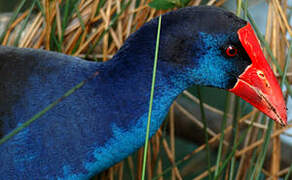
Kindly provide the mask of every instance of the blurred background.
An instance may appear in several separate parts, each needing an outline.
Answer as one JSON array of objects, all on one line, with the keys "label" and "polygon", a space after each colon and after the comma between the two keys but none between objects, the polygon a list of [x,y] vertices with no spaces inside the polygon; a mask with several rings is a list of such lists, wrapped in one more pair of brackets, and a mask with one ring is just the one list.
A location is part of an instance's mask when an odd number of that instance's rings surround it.
[{"label": "blurred background", "polygon": [[[147,162],[147,179],[212,179],[216,178],[221,179],[292,179],[290,175],[292,164],[292,132],[291,128],[292,112],[291,88],[292,80],[292,63],[288,63],[291,57],[288,53],[291,45],[292,30],[291,25],[292,1],[288,0],[241,0],[153,0],[149,7],[150,0],[74,0],[70,1],[60,0],[51,1],[47,0],[0,0],[0,44],[21,47],[37,48],[60,52],[84,58],[90,61],[105,61],[111,58],[131,33],[135,31],[145,23],[154,17],[174,9],[186,6],[207,5],[218,6],[232,11],[248,21],[254,21],[253,26],[258,29],[257,35],[264,37],[261,41],[268,60],[277,76],[281,80],[282,74],[277,71],[277,67],[283,70],[287,69],[283,91],[287,101],[288,113],[288,127],[281,127],[275,124],[269,126],[270,120],[239,98],[223,90],[203,87],[192,87],[179,96],[172,106],[164,124],[155,136],[151,139]],[[138,152],[106,171],[98,175],[92,179],[139,179],[141,175],[143,147]]]}]

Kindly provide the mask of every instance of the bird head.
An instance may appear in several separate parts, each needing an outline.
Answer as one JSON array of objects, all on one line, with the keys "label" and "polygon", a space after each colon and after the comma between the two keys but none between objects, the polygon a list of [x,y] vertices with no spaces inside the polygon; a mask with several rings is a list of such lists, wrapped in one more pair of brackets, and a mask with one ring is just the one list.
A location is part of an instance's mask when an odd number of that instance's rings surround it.
[{"label": "bird head", "polygon": [[282,125],[287,125],[287,118],[286,107],[282,92],[277,80],[264,55],[259,42],[250,24],[231,13],[224,10],[212,7],[198,7],[194,12],[192,8],[187,8],[167,14],[162,18],[161,41],[159,55],[160,60],[165,61],[177,70],[176,74],[185,82],[189,85],[196,84],[224,89],[229,91],[237,95]]}]

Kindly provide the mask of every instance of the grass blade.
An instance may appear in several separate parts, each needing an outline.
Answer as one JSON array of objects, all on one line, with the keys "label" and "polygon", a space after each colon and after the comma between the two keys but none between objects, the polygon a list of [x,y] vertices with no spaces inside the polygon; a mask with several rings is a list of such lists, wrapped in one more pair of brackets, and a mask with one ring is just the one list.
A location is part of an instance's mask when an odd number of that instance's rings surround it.
[{"label": "grass blade", "polygon": [[147,159],[148,142],[149,138],[150,124],[152,109],[153,99],[154,93],[155,81],[156,75],[157,63],[159,47],[160,32],[161,26],[161,16],[159,16],[158,26],[157,35],[156,43],[155,54],[154,64],[153,71],[152,83],[151,88],[150,101],[149,106],[148,117],[146,133],[145,142],[144,151],[143,162],[142,175],[141,179],[144,180],[145,178],[146,163]]},{"label": "grass blade", "polygon": [[27,0],[22,0],[21,2],[14,13],[13,14],[8,23],[9,24],[7,24],[5,29],[0,37],[0,43],[2,44],[6,34],[10,26],[15,20],[19,14],[20,12],[20,11],[24,5],[26,1]]},{"label": "grass blade", "polygon": [[22,124],[18,127],[13,130],[8,134],[2,138],[0,140],[0,145],[1,145],[10,139],[32,123],[42,116],[47,112],[53,108],[60,102],[72,94],[77,90],[84,86],[88,81],[94,78],[98,75],[98,72],[97,72],[92,75],[92,76],[85,80],[84,80],[69,90],[61,97],[49,105],[44,109],[38,113],[36,114],[30,119]]},{"label": "grass blade", "polygon": [[226,97],[226,101],[224,113],[223,118],[221,125],[221,133],[219,147],[217,157],[216,163],[216,167],[214,175],[215,177],[218,176],[220,163],[221,159],[222,150],[223,146],[224,136],[224,131],[226,127],[227,118],[228,110],[229,112],[230,102],[230,93],[228,92]]},{"label": "grass blade", "polygon": [[[221,175],[223,171],[224,170],[231,159],[235,154],[236,151],[239,146],[245,138],[247,134],[250,130],[253,125],[254,121],[252,121],[251,124],[249,124],[248,128],[243,132],[243,136],[242,134],[239,139],[235,145],[233,146],[232,150],[224,161],[221,165],[220,169],[218,171],[218,175],[213,179],[218,180]],[[220,165],[220,162],[219,163]]]},{"label": "grass blade", "polygon": [[266,154],[270,140],[271,134],[273,129],[274,121],[270,120],[269,119],[268,128],[264,138],[264,142],[262,146],[262,149],[259,156],[258,157],[255,167],[251,176],[251,179],[259,179],[260,175],[260,172],[263,166],[264,161],[266,156]]},{"label": "grass blade", "polygon": [[292,39],[290,43],[290,44],[286,58],[284,68],[283,74],[280,86],[281,86],[281,89],[285,81],[289,65],[290,61],[290,57],[292,52]]},{"label": "grass blade", "polygon": [[206,149],[206,153],[208,165],[208,176],[209,180],[213,179],[212,178],[211,166],[210,153],[210,149],[208,141],[209,141],[207,129],[207,126],[205,114],[203,103],[203,100],[201,94],[201,88],[198,86],[197,85],[198,97],[200,106],[201,116],[204,127],[203,126],[204,130],[205,138]]},{"label": "grass blade", "polygon": [[290,176],[292,169],[292,164],[291,164],[287,174],[286,175],[284,180],[288,180]]},{"label": "grass blade", "polygon": [[31,16],[32,12],[33,9],[35,5],[37,0],[34,0],[29,10],[29,12],[25,19],[23,24],[18,34],[14,43],[14,46],[17,46],[19,43],[19,39],[20,41],[21,34],[27,25],[29,21],[28,21]]},{"label": "grass blade", "polygon": [[[233,131],[233,147],[234,149],[236,144],[238,132],[238,122],[237,122],[240,117],[241,111],[240,98],[237,96],[235,100],[235,106],[233,120],[233,125],[232,123],[233,129],[232,127]],[[233,176],[234,176],[235,162],[235,156],[232,156],[230,168],[229,178],[230,180],[234,179]]]}]

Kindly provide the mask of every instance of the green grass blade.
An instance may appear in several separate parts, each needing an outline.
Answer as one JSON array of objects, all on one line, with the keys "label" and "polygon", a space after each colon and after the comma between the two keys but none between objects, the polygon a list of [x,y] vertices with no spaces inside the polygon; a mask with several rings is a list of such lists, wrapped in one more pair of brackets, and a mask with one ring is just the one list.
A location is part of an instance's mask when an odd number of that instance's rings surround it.
[{"label": "green grass blade", "polygon": [[148,117],[146,133],[144,150],[143,163],[142,171],[142,175],[141,179],[144,180],[145,178],[145,174],[147,157],[147,153],[149,136],[150,126],[152,110],[153,100],[154,93],[155,81],[156,75],[157,63],[159,48],[160,31],[161,27],[161,14],[159,17],[158,26],[156,43],[155,54],[154,65],[153,69],[153,73],[151,89],[150,99],[149,106]]},{"label": "green grass blade", "polygon": [[237,5],[236,14],[239,18],[241,11],[241,6],[242,0],[237,0]]},{"label": "green grass blade", "polygon": [[85,30],[85,25],[79,10],[78,9],[77,3],[74,8],[76,12],[77,16],[81,26],[82,30]]},{"label": "green grass blade", "polygon": [[88,81],[94,78],[98,75],[98,72],[97,72],[92,75],[92,76],[85,80],[84,80],[69,90],[61,97],[49,105],[44,109],[38,113],[36,114],[30,119],[22,124],[18,127],[13,130],[8,134],[2,138],[0,140],[0,145],[1,145],[10,139],[32,123],[42,116],[47,112],[50,110],[63,100],[72,94],[77,90],[84,86]]},{"label": "green grass blade", "polygon": [[269,119],[267,132],[266,133],[264,138],[264,142],[262,146],[262,149],[258,157],[255,167],[251,176],[251,179],[259,179],[260,175],[260,172],[263,166],[264,161],[266,156],[266,154],[270,140],[271,134],[273,129],[274,121],[273,121]]},{"label": "green grass blade", "polygon": [[[240,99],[237,95],[235,98],[234,106],[235,108],[234,110],[232,126],[233,138],[233,148],[235,148],[237,138],[238,130],[238,125],[237,121],[240,117],[241,111]],[[233,154],[231,161],[229,175],[229,180],[232,180],[234,175],[235,164],[236,160],[234,155]],[[241,6],[242,4],[242,0],[237,0],[237,9],[236,14],[239,18],[240,16],[242,7]]]},{"label": "green grass blade", "polygon": [[280,86],[281,86],[281,89],[285,81],[289,65],[290,61],[291,58],[290,58],[292,51],[292,41],[291,39],[290,44],[286,58],[284,68],[283,74]]},{"label": "green grass blade", "polygon": [[7,25],[6,26],[5,30],[3,32],[0,37],[0,44],[3,43],[4,38],[10,26],[16,19],[20,12],[26,1],[27,0],[22,0],[16,10],[11,17]]},{"label": "green grass blade", "polygon": [[214,175],[215,177],[218,176],[220,163],[221,159],[223,145],[224,137],[224,131],[226,127],[227,117],[230,105],[230,93],[228,92],[226,97],[226,101],[224,113],[223,118],[221,125],[221,133],[219,147],[217,157],[216,163],[216,167]]},{"label": "green grass blade", "polygon": [[286,175],[284,180],[288,180],[290,176],[292,169],[292,164],[291,164],[287,174]]},{"label": "green grass blade", "polygon": [[[254,149],[253,152],[252,157],[250,161],[251,167],[249,169],[247,173],[246,180],[252,179],[251,178],[252,174],[254,169],[255,169],[254,165],[257,157],[257,149]],[[252,121],[254,122],[255,121],[259,118],[260,114],[260,113],[258,110],[255,114],[255,115]],[[257,139],[259,140],[261,138],[260,133],[257,133],[257,137],[258,135]],[[263,122],[263,118],[262,117],[260,122],[262,123],[263,123],[262,120]]]},{"label": "green grass blade", "polygon": [[232,150],[228,155],[227,157],[221,165],[220,169],[218,170],[218,174],[219,175],[215,176],[214,180],[215,180],[219,179],[223,171],[224,170],[231,159],[235,154],[236,151],[239,146],[243,141],[246,137],[247,134],[250,130],[253,125],[254,119],[248,127],[248,129],[246,129],[240,137],[238,141],[236,142],[235,146],[233,146]]},{"label": "green grass blade", "polygon": [[[244,3],[244,7],[247,7],[245,8],[244,9],[244,19],[247,20],[248,19],[247,16],[247,10],[248,4],[248,0],[245,0]],[[242,4],[241,5],[242,7]]]},{"label": "green grass blade", "polygon": [[[60,42],[61,45],[63,42],[64,37],[66,28],[68,25],[70,19],[73,15],[75,11],[73,10],[77,10],[75,8],[80,1],[81,0],[66,0],[64,7],[65,5],[65,7],[61,9],[65,9],[64,11],[63,18],[61,22],[62,28]],[[63,12],[62,10],[61,12]]]},{"label": "green grass blade", "polygon": [[61,42],[60,42],[56,32],[56,22],[54,22],[53,25],[51,33],[51,45],[52,43],[51,47],[52,46],[51,50],[56,50],[54,51],[62,52],[62,46]]},{"label": "green grass blade", "polygon": [[[238,122],[237,122],[240,117],[241,111],[240,99],[237,95],[235,101],[235,106],[233,118],[233,122],[232,126],[233,132],[233,148],[235,148],[236,143],[237,139],[238,129]],[[235,156],[232,156],[231,163],[230,167],[229,180],[233,180],[234,178],[233,179],[234,174],[235,164],[236,161]]]},{"label": "green grass blade", "polygon": [[[289,65],[290,59],[292,58],[290,58],[292,51],[292,42],[291,40],[290,44],[286,58],[284,69],[284,71],[281,83],[281,88],[284,82],[284,80],[286,76]],[[287,175],[286,175],[284,180],[288,180],[292,170],[292,164],[291,164],[288,172]]]},{"label": "green grass blade", "polygon": [[36,0],[36,4],[38,8],[39,7],[40,10],[44,18],[45,18],[46,14],[45,16],[45,11],[43,5],[41,4],[39,0]]},{"label": "green grass blade", "polygon": [[63,36],[68,22],[69,16],[69,7],[70,9],[69,3],[70,5],[70,0],[66,0],[65,6],[64,10],[65,9],[62,22],[62,34]]},{"label": "green grass blade", "polygon": [[39,0],[34,0],[32,4],[29,9],[29,12],[25,19],[23,24],[18,34],[14,43],[14,46],[17,46],[19,43],[20,38],[22,33],[27,25],[29,21],[28,21],[31,16],[33,8],[35,7],[36,1],[37,1]]},{"label": "green grass blade", "polygon": [[205,113],[203,103],[203,99],[201,93],[201,89],[198,85],[197,87],[198,97],[200,106],[201,116],[201,117],[204,127],[205,142],[206,146],[206,153],[208,165],[208,176],[209,180],[213,179],[212,178],[211,166],[210,151],[209,142],[208,144],[209,139],[207,130],[207,126]]},{"label": "green grass blade", "polygon": [[252,174],[251,174],[255,168],[254,166],[257,155],[257,149],[253,151],[252,157],[250,161],[251,166],[248,171],[247,174],[246,178],[244,179],[249,180],[250,180]]}]

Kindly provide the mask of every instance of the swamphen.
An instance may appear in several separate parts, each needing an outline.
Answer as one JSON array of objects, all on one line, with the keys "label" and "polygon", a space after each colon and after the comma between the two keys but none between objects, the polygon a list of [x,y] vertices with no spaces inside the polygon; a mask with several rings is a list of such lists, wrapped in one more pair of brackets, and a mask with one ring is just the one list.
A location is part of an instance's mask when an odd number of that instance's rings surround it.
[{"label": "swamphen", "polygon": [[[95,74],[94,78],[89,81],[72,95],[62,101],[54,108],[11,139],[0,146],[0,179],[86,179],[120,161],[142,146],[145,140],[147,117],[155,49],[158,19],[155,18],[133,33],[113,58],[105,63],[91,62],[65,55],[46,51],[0,47],[0,106],[1,134],[5,135],[40,111],[62,95],[73,86]],[[195,84],[225,89],[238,95],[282,125],[286,125],[286,108],[280,87],[262,52],[260,45],[249,23],[222,9],[202,6],[185,8],[162,15],[162,21],[157,70],[150,134],[153,135],[160,126],[173,100],[185,89]]]}]

